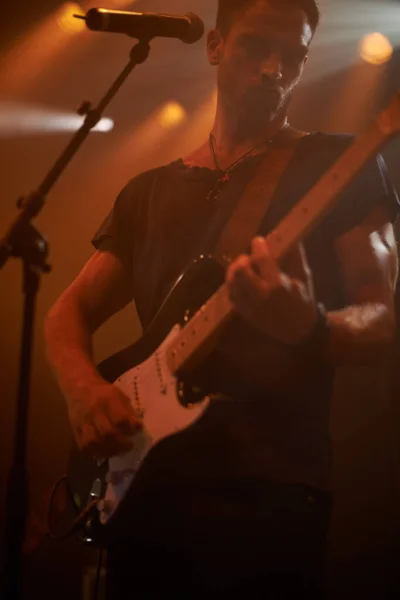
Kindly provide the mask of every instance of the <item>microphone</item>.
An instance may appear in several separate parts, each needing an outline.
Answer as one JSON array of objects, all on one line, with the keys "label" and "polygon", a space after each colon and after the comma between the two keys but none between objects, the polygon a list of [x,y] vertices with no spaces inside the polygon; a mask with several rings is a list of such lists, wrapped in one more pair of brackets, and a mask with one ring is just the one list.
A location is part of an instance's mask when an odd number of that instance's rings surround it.
[{"label": "microphone", "polygon": [[184,42],[189,44],[194,43],[201,39],[204,33],[204,24],[201,18],[197,15],[193,13],[189,13],[184,16],[177,16],[166,14],[146,12],[147,13],[141,13],[126,11],[111,10],[100,8],[92,8],[87,12],[86,16],[74,15],[76,18],[80,18],[85,20],[87,28],[94,31],[102,31],[114,33],[124,33],[133,38],[149,40],[155,37],[177,38]]}]

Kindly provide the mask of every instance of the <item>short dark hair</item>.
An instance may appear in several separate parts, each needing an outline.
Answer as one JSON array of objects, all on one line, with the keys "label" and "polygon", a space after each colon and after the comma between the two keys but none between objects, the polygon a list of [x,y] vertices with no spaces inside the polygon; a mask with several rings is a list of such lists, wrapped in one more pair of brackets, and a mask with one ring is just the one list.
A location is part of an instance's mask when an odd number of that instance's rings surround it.
[{"label": "short dark hair", "polygon": [[[234,15],[247,9],[252,4],[257,0],[219,0],[216,27],[222,35],[226,35],[229,31]],[[320,17],[320,13],[315,0],[266,0],[271,4],[280,8],[292,7],[302,10],[306,13],[312,32],[315,33],[319,23]]]}]

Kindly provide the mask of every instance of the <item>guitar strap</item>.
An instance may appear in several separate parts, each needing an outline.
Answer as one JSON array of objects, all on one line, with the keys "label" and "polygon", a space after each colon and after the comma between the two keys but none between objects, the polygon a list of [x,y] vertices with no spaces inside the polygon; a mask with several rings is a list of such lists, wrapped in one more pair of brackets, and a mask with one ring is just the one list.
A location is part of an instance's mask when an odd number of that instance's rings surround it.
[{"label": "guitar strap", "polygon": [[283,175],[291,160],[298,146],[298,141],[309,134],[290,128],[285,133],[278,146],[274,147],[273,151],[268,151],[267,155],[257,170],[255,175],[246,187],[241,197],[235,206],[227,223],[214,247],[212,254],[215,259],[224,266],[240,254],[248,252],[250,241],[257,233],[261,221],[267,212]]}]

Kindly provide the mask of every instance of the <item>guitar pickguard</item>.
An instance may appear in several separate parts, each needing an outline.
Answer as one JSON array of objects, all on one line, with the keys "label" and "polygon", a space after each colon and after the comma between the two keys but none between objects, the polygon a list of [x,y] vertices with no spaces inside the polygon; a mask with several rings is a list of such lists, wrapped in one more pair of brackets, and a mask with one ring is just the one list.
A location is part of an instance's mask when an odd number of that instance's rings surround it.
[{"label": "guitar pickguard", "polygon": [[178,390],[178,381],[175,375],[170,372],[166,358],[167,350],[170,343],[179,333],[180,326],[176,325],[157,350],[146,360],[141,364],[128,371],[113,383],[131,399],[132,406],[138,418],[143,421],[143,429],[134,436],[134,447],[130,452],[121,456],[112,457],[108,462],[108,472],[106,478],[106,492],[104,498],[99,502],[100,522],[104,525],[108,522],[125,496],[140,466],[148,453],[154,445],[166,437],[187,428],[201,417],[208,405],[208,400],[204,399],[198,403],[185,406],[179,401]]}]

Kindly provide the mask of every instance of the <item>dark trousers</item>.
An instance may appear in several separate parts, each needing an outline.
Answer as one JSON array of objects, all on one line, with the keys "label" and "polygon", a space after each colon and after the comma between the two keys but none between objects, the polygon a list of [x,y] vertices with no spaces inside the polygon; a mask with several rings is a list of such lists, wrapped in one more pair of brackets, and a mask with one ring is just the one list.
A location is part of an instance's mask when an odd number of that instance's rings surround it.
[{"label": "dark trousers", "polygon": [[142,599],[170,597],[194,599],[231,598],[240,593],[246,594],[246,598],[267,598],[271,600],[289,598],[324,599],[324,565],[326,538],[331,516],[332,504],[331,494],[301,485],[253,485],[247,484],[238,488],[213,490],[197,489],[195,495],[187,489],[172,502],[166,489],[164,498],[169,497],[167,511],[161,496],[158,504],[144,506],[143,519],[137,523],[136,532],[109,545],[107,572],[107,600],[118,600],[126,597],[126,589],[132,598],[138,593]]}]

